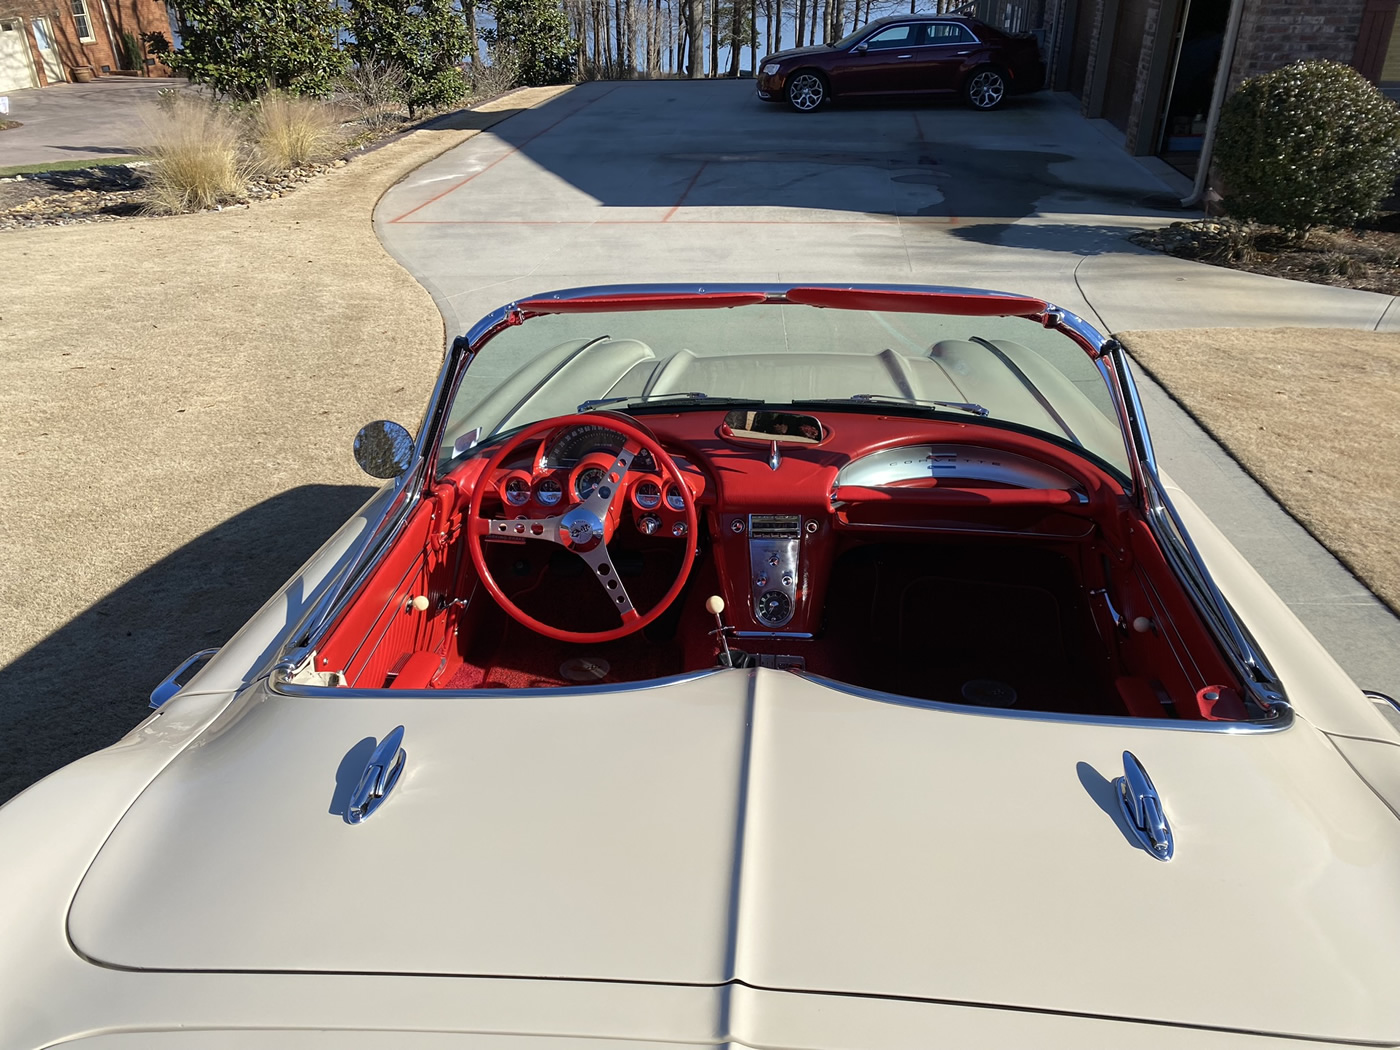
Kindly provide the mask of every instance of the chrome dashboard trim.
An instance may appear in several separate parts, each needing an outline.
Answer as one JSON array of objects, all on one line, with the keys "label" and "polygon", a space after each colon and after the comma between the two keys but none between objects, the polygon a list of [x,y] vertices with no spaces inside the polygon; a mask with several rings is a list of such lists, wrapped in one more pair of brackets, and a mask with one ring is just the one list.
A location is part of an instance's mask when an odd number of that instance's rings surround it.
[{"label": "chrome dashboard trim", "polygon": [[785,671],[838,692],[877,702],[944,712],[969,714],[975,716],[1107,727],[1214,733],[1233,735],[1279,732],[1292,727],[1294,717],[1292,707],[1282,700],[1275,705],[1276,714],[1272,718],[1239,722],[1197,720],[1138,718],[1127,716],[1066,714],[1057,712],[1021,711],[915,698],[852,685],[801,670]]}]

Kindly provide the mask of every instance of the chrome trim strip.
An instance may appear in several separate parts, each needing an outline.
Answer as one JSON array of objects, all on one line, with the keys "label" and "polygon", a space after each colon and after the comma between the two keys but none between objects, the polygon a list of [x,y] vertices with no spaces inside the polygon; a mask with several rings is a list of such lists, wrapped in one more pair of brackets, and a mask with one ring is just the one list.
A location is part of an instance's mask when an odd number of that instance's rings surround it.
[{"label": "chrome trim strip", "polygon": [[158,709],[182,692],[184,688],[179,681],[182,676],[197,664],[201,664],[200,669],[221,650],[217,648],[208,648],[196,652],[183,661],[163,679],[151,692],[148,706],[152,709]]},{"label": "chrome trim strip", "polygon": [[950,713],[961,713],[987,717],[1106,727],[1234,734],[1270,733],[1286,730],[1293,724],[1293,710],[1285,701],[1278,701],[1273,708],[1278,713],[1267,719],[1239,722],[1197,720],[1136,718],[1128,716],[1094,715],[1087,716],[1054,712],[1020,711],[914,698],[847,684],[802,670],[788,670],[787,672],[842,693],[878,702]]},{"label": "chrome trim strip", "polygon": [[451,690],[445,689],[399,690],[318,686],[291,683],[275,672],[266,679],[270,693],[291,698],[335,698],[369,700],[401,699],[405,698],[456,699],[478,698],[489,699],[518,699],[523,695],[544,697],[605,694],[686,683],[704,678],[717,673],[734,670],[747,673],[746,669],[712,667],[667,677],[629,682],[582,685],[556,688]]},{"label": "chrome trim strip", "polygon": [[1400,702],[1387,694],[1373,690],[1367,690],[1363,689],[1362,692],[1364,696],[1376,702],[1387,703],[1398,711],[1400,711]]},{"label": "chrome trim strip", "polygon": [[1157,471],[1157,462],[1138,388],[1127,359],[1126,352],[1119,341],[1110,339],[1104,344],[1114,364],[1114,373],[1120,378],[1126,397],[1126,404],[1129,409],[1130,432],[1138,446],[1136,451],[1150,471],[1155,475]]}]

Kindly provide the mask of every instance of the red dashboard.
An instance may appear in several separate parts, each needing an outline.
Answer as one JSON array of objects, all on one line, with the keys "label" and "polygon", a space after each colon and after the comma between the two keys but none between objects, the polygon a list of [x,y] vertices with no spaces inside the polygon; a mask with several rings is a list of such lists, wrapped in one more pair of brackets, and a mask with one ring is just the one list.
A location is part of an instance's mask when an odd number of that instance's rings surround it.
[{"label": "red dashboard", "polygon": [[[985,425],[876,414],[840,413],[824,418],[821,441],[768,447],[733,441],[726,432],[720,412],[642,414],[625,420],[646,429],[675,460],[711,540],[715,567],[736,627],[742,633],[806,634],[815,631],[825,597],[827,571],[845,538],[863,533],[913,530],[1068,540],[1083,538],[1104,518],[1111,524],[1119,516],[1103,513],[1121,499],[1121,483],[1086,459],[1033,436]],[[502,517],[529,521],[557,515],[583,503],[604,479],[622,441],[608,426],[608,413],[599,412],[597,426],[573,426],[550,434],[495,472],[490,483]],[[624,477],[609,515],[609,541],[642,543],[680,538],[686,534],[684,498],[648,455],[640,455]]]}]

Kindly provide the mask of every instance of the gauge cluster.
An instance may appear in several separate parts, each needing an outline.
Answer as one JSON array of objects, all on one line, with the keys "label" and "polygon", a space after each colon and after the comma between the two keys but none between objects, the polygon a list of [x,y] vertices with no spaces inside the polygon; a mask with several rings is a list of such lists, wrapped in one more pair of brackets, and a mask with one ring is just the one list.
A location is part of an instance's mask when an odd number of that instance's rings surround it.
[{"label": "gauge cluster", "polygon": [[[541,444],[530,462],[518,461],[494,478],[495,488],[508,517],[541,517],[560,512],[593,496],[606,483],[608,472],[626,439],[622,434],[599,424],[574,426]],[[623,519],[628,519],[642,535],[685,536],[685,496],[673,481],[660,472],[652,455],[643,448],[633,460],[616,503]],[[706,488],[703,476],[686,462],[676,459],[692,492],[698,495]]]}]

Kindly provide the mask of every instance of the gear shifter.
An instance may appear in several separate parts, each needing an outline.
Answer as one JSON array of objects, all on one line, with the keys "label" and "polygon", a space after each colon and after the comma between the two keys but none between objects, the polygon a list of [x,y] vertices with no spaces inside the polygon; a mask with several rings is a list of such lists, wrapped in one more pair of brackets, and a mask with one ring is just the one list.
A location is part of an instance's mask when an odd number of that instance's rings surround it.
[{"label": "gear shifter", "polygon": [[718,595],[712,595],[705,603],[705,609],[715,617],[717,628],[709,633],[713,635],[717,635],[720,648],[719,661],[721,666],[732,667],[734,665],[726,634],[731,628],[725,625],[722,616],[725,606],[724,599]]},{"label": "gear shifter", "polygon": [[737,648],[731,649],[727,640],[727,632],[735,629],[725,624],[722,617],[725,603],[721,596],[715,595],[707,599],[705,607],[715,618],[718,627],[708,633],[718,637],[719,644],[718,663],[719,667],[743,668],[756,666],[755,656]]}]

